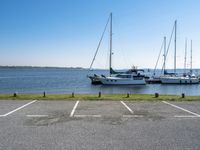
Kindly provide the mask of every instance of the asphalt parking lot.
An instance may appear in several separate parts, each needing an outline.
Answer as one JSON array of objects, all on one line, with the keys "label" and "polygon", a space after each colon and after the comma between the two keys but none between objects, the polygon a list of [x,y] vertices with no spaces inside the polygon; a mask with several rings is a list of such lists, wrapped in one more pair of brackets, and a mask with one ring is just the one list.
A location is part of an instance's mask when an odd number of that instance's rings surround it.
[{"label": "asphalt parking lot", "polygon": [[87,150],[98,149],[113,149],[117,150],[140,149],[162,149],[166,150],[173,149],[179,150],[186,149],[200,149],[200,102],[169,102],[165,101],[159,102],[143,102],[109,101],[36,101],[8,101],[0,100],[0,149],[5,150],[9,149],[22,150],[26,150],[44,149],[53,150],[57,149],[61,150],[68,149],[83,149]]}]

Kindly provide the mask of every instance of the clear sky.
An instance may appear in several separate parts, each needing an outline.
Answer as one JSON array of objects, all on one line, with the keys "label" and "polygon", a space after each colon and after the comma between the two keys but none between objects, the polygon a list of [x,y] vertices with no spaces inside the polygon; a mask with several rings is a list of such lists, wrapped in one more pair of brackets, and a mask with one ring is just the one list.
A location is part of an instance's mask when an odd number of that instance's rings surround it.
[{"label": "clear sky", "polygon": [[[193,39],[193,67],[200,68],[200,0],[107,0],[0,0],[0,65],[21,66],[46,66],[75,67],[89,67],[110,12],[113,12],[113,64],[114,68],[129,68],[133,65],[143,68],[154,68],[156,61],[162,42],[164,36],[167,36],[167,41],[169,39],[175,18],[178,22],[177,37],[177,67],[182,69],[184,62],[184,52],[185,38],[189,40]],[[108,36],[109,31],[107,31],[96,60],[94,64],[94,68],[108,68],[108,55],[109,45]],[[171,47],[167,60],[167,68],[173,68],[173,47]],[[189,47],[188,49],[188,65],[189,63]],[[160,68],[163,61],[160,61],[159,66]]]}]

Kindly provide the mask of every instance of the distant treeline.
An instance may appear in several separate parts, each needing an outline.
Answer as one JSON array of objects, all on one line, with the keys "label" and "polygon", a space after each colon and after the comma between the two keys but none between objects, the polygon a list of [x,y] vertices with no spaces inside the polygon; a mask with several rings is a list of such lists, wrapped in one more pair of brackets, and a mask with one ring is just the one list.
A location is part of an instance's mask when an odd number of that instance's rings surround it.
[{"label": "distant treeline", "polygon": [[45,66],[47,67],[37,66],[0,66],[0,68],[46,68],[59,69],[84,69],[86,68],[78,67],[49,67]]}]

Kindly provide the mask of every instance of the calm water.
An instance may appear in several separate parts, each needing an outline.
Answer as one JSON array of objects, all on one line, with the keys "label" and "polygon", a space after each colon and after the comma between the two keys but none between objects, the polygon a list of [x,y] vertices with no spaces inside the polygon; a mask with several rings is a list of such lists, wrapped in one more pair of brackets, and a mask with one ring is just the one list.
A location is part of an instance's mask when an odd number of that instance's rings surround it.
[{"label": "calm water", "polygon": [[[12,93],[16,92],[21,93],[42,93],[44,90],[48,93],[69,93],[73,92],[78,93],[98,93],[100,90],[103,93],[126,93],[128,92],[133,93],[137,93],[152,94],[156,92],[163,94],[174,94],[179,95],[184,92],[187,95],[200,95],[200,84],[196,85],[166,85],[156,84],[124,86],[96,85],[91,85],[90,80],[86,77],[89,71],[78,69],[65,69],[61,68],[57,69],[53,68],[0,68],[0,93]],[[107,72],[104,70],[100,70],[94,71],[91,73],[104,74]]]}]

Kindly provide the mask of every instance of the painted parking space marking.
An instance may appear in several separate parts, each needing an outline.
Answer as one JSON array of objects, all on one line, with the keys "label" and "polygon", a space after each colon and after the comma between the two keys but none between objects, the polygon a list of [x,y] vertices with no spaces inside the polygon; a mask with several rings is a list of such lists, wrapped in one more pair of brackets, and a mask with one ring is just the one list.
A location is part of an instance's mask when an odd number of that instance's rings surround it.
[{"label": "painted parking space marking", "polygon": [[70,114],[70,117],[73,117],[76,109],[79,103],[79,101],[77,101],[74,106]]},{"label": "painted parking space marking", "polygon": [[123,115],[124,118],[142,118],[144,116],[140,115]]},{"label": "painted parking space marking", "polygon": [[189,116],[190,115],[186,116],[173,116],[176,118],[200,118],[200,116],[193,116],[195,115]]},{"label": "painted parking space marking", "polygon": [[126,105],[128,104],[126,104],[122,101],[120,101],[129,111],[132,115],[134,113],[132,109],[131,108]]},{"label": "painted parking space marking", "polygon": [[44,100],[46,101],[38,101],[29,107],[21,111],[19,115],[21,116],[30,117],[28,118],[35,117],[35,118],[38,117],[51,117],[63,115],[67,117],[69,117],[72,110],[76,102],[77,101],[59,101],[61,100],[55,101],[48,101]]},{"label": "painted parking space marking", "polygon": [[48,117],[48,115],[25,115],[28,117]]},{"label": "painted parking space marking", "polygon": [[[101,115],[89,114],[75,114],[75,112],[77,109],[79,102],[80,101],[77,101],[73,108],[72,113],[71,111],[70,117],[81,118],[98,118],[103,117]],[[81,107],[81,106],[80,105],[80,107]]]},{"label": "painted parking space marking", "polygon": [[[67,116],[69,117],[82,118],[92,117],[90,118],[100,118],[105,116],[114,117],[131,118],[138,118],[147,117],[141,113],[137,113],[141,111],[147,112],[145,111],[149,108],[151,108],[148,113],[154,113],[153,111],[155,106],[153,105],[148,105],[144,107],[141,108],[134,104],[132,105],[128,102],[120,101],[121,104],[119,104],[119,101],[113,104],[114,103],[108,103],[108,104],[104,102],[99,103],[95,103],[95,107],[93,103],[84,102],[80,104],[80,101],[72,101],[70,106],[66,109],[65,107],[62,108],[62,112],[68,111]],[[191,106],[190,110],[186,109],[187,105],[184,106],[184,108],[178,104],[179,106],[170,102],[164,101],[162,101],[161,104],[167,108],[170,108],[171,105],[171,109],[166,109],[166,111],[156,112],[158,116],[159,115],[164,116],[164,113],[166,113],[170,112],[170,114],[167,114],[166,118],[189,119],[200,119],[200,114],[197,113],[193,111],[189,111],[193,108]],[[14,114],[18,111],[20,110],[20,114],[30,118],[48,117],[52,115],[52,113],[54,114],[54,111],[49,113],[51,114],[41,111],[37,111],[44,107],[43,104],[41,108],[36,109],[30,104],[34,104],[38,105],[38,103],[34,103],[38,100],[34,100],[23,105],[24,102],[19,104],[23,106],[16,105],[12,105],[16,108],[12,107],[13,110],[5,114],[1,115],[0,114],[0,118],[3,118],[10,115]],[[48,104],[49,105],[45,104],[45,106],[47,106],[49,112],[49,106],[52,106],[52,103]],[[114,106],[111,109],[107,106],[112,106],[110,105]],[[25,109],[22,109],[30,105],[31,105],[31,106]],[[56,110],[55,108],[55,112],[58,112],[57,108]],[[170,110],[173,110],[173,114],[172,114]],[[32,112],[33,110],[35,114],[30,113]],[[131,109],[133,105],[134,109]],[[28,112],[27,109],[31,109]],[[161,105],[160,105],[161,109],[162,109]],[[111,112],[113,111],[114,113]]]},{"label": "painted parking space marking", "polygon": [[31,104],[36,102],[38,100],[33,100],[35,101],[32,101],[28,103],[13,110],[5,114],[0,116],[1,117],[5,117],[10,115],[17,111],[22,109],[28,106],[28,105],[32,105]]},{"label": "painted parking space marking", "polygon": [[100,118],[102,116],[100,115],[74,115],[74,117],[81,118],[89,117]]},{"label": "painted parking space marking", "polygon": [[200,115],[194,112],[188,110],[184,108],[178,106],[165,101],[161,101],[164,103],[176,108],[182,110],[195,116],[196,117],[200,117]]}]

